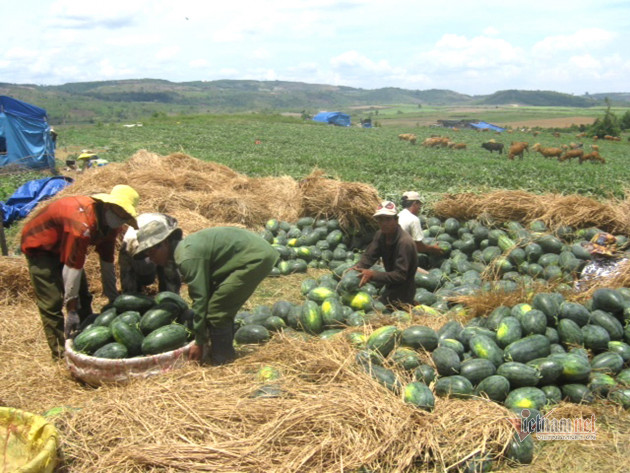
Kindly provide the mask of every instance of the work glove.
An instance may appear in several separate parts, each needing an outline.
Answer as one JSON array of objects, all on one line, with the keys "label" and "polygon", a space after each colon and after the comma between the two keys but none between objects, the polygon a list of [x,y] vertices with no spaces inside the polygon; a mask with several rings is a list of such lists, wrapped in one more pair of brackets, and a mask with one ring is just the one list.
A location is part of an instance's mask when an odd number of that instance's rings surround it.
[{"label": "work glove", "polygon": [[73,338],[75,336],[80,324],[79,314],[75,311],[67,311],[64,320],[64,335],[66,339]]}]

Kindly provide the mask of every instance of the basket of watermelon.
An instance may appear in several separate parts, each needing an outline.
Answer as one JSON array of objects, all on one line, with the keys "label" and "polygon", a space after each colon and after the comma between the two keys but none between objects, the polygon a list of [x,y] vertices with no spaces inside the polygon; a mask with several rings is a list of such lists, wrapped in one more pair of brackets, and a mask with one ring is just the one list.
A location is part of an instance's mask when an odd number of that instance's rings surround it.
[{"label": "basket of watermelon", "polygon": [[66,341],[65,352],[66,363],[72,375],[91,385],[99,385],[104,383],[123,382],[138,378],[144,378],[166,372],[183,366],[188,358],[188,354],[193,343],[191,330],[192,312],[185,300],[175,293],[164,291],[154,297],[125,294],[118,296],[111,306],[88,318],[82,325],[82,329],[76,337]]}]

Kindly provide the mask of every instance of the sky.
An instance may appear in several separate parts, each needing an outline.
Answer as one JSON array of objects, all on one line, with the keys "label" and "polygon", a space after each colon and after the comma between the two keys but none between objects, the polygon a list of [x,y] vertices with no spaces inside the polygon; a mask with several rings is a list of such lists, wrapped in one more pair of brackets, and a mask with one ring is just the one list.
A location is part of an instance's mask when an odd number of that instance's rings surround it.
[{"label": "sky", "polygon": [[292,81],[370,89],[393,87],[415,90],[446,89],[469,95],[483,95],[506,89],[549,90],[572,94],[630,92],[630,3],[626,0],[531,0],[519,2],[483,0],[474,1],[374,0],[122,0],[95,1],[75,0],[19,0],[14,3],[5,0],[2,10],[2,45],[0,49],[0,82],[20,84],[55,85],[77,82],[149,78],[180,82],[231,79]]}]

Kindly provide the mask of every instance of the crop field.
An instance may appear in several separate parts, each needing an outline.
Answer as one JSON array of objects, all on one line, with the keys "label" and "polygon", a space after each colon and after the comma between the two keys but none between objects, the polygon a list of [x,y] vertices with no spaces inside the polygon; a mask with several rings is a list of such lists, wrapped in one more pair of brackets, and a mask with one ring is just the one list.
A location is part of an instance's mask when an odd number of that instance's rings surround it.
[{"label": "crop field", "polygon": [[[280,252],[277,277],[266,278],[243,307],[239,324],[285,307],[286,330],[255,348],[246,340],[238,343],[239,358],[227,367],[200,367],[191,363],[177,371],[128,383],[92,388],[75,380],[64,362],[51,362],[23,257],[3,258],[0,272],[0,404],[49,415],[61,432],[65,465],[59,471],[491,471],[485,456],[531,457],[520,468],[505,460],[494,462],[495,472],[625,471],[630,432],[630,412],[608,400],[588,402],[584,389],[591,369],[585,349],[576,349],[574,339],[561,337],[558,319],[563,306],[570,321],[610,310],[610,318],[597,314],[603,321],[599,332],[615,333],[621,365],[600,358],[601,365],[592,368],[618,372],[630,362],[630,339],[618,320],[628,320],[630,289],[604,289],[569,306],[571,286],[585,234],[566,236],[568,244],[548,233],[542,222],[524,227],[514,220],[501,228],[485,228],[482,223],[427,218],[427,232],[458,258],[424,256],[431,274],[416,276],[418,307],[391,315],[374,304],[378,289],[355,298],[360,292],[344,272],[359,256],[338,243],[342,238],[338,221],[278,222],[273,215],[259,230]],[[422,125],[438,118],[472,118],[465,110],[382,108],[375,119],[384,125],[367,130],[356,126],[344,129],[282,115],[162,116],[143,121],[141,126],[122,125],[58,126],[57,164],[63,175],[66,158],[76,158],[85,149],[115,163],[124,163],[141,149],[163,157],[179,152],[201,160],[222,164],[251,178],[291,176],[295,181],[309,176],[316,169],[347,183],[367,183],[375,187],[381,197],[398,202],[403,191],[416,190],[428,200],[427,215],[444,194],[485,193],[501,189],[524,190],[534,194],[578,194],[599,200],[624,199],[630,181],[630,141],[627,132],[619,142],[576,137],[577,131],[555,133],[537,126],[536,135],[521,123],[548,123],[550,119],[569,126],[576,119],[592,120],[604,112],[593,110],[484,108],[473,116],[502,125],[519,124],[511,133],[478,132]],[[398,386],[362,369],[361,347],[386,351],[382,358],[406,382],[421,379],[407,358],[395,360],[394,342],[403,330],[422,325],[425,330],[408,345],[418,352],[412,361],[434,364],[442,380],[461,370],[459,353],[447,346],[457,360],[439,360],[437,331],[456,321],[471,322],[467,332],[445,332],[445,339],[463,346],[470,342],[469,357],[503,368],[508,388],[496,389],[503,392],[504,405],[479,398],[460,400],[444,396],[458,386],[440,388],[433,409],[419,410],[421,392],[397,392]],[[201,198],[218,199],[237,187],[229,182],[217,190],[211,188],[218,173],[185,167],[187,159],[157,157],[146,174],[132,169],[136,182],[156,190],[148,196],[146,205],[177,217],[186,233],[186,219],[201,221],[201,209],[219,213]],[[548,382],[555,400],[570,398],[572,402],[560,402],[550,419],[597,419],[597,439],[535,441],[530,437],[518,455],[507,454],[514,426],[507,421],[511,408],[552,409],[531,391],[541,384],[542,368],[523,365],[551,357],[550,341],[556,331],[554,345],[573,352],[555,358],[555,377]],[[531,149],[522,159],[508,160],[507,149],[513,140],[556,147],[582,142],[585,153],[596,144],[606,164],[547,159]],[[107,192],[131,167],[107,166],[100,171],[86,170],[74,187],[102,185]],[[290,247],[309,235],[301,227],[325,226],[324,245],[308,243],[308,267],[305,261],[303,271],[289,269],[302,248]],[[331,329],[348,337],[324,340],[323,301],[329,296],[353,309],[337,324],[340,313],[327,314]],[[0,175],[0,200],[5,200],[21,182],[43,176],[34,172]],[[222,202],[230,213],[232,198],[246,208],[252,201],[248,189],[260,189],[240,182],[236,196],[227,194]],[[100,291],[95,257],[86,264],[96,308],[106,302]],[[337,266],[315,263],[314,249],[343,249]],[[466,145],[465,149],[430,148],[422,140],[436,134]],[[521,333],[501,333],[501,352],[493,340],[503,318],[528,327]],[[278,210],[278,199],[254,191],[253,199],[268,204],[250,209],[271,212]],[[610,349],[612,334],[582,345],[594,352]],[[177,163],[184,180],[157,169],[165,162]],[[530,392],[506,401],[512,380]],[[506,145],[503,155],[482,148],[481,144],[493,140]],[[275,382],[286,392],[280,397],[261,390]],[[398,139],[400,133],[412,133],[417,136],[416,144]],[[264,369],[279,367],[278,377],[263,378]],[[314,193],[330,202],[325,186],[315,186]],[[15,242],[19,226],[8,229],[7,240]],[[536,380],[518,378],[539,370]],[[473,316],[494,314],[491,329],[489,319]],[[554,384],[563,373],[563,390]],[[612,388],[602,381],[599,393]],[[186,183],[204,183],[188,190]]]},{"label": "crop field", "polygon": [[[587,153],[594,141],[588,138],[577,138],[575,132],[565,132],[556,137],[549,131],[542,131],[536,137],[530,131],[499,134],[469,130],[455,131],[439,127],[408,127],[386,126],[369,129],[326,126],[293,118],[250,115],[164,118],[143,122],[143,127],[125,127],[120,124],[59,128],[58,157],[63,165],[64,156],[77,156],[81,149],[90,149],[112,162],[125,161],[141,148],[162,155],[181,152],[203,160],[221,163],[250,176],[290,176],[298,180],[317,168],[344,181],[358,181],[374,185],[383,197],[393,197],[408,189],[416,189],[431,199],[443,193],[482,192],[494,189],[521,189],[537,193],[553,192],[567,194],[575,193],[595,197],[623,197],[625,187],[630,180],[630,144],[625,137],[621,142],[598,141],[600,153],[607,161],[605,165],[588,163],[564,162],[545,158],[535,152],[525,153],[524,159],[508,160],[506,154],[491,153],[481,148],[481,143],[493,139],[508,146],[511,141],[527,141],[530,145],[555,146],[582,142]],[[466,144],[466,149],[426,148],[421,145],[422,140],[432,135],[441,135]],[[419,139],[416,145],[397,139],[398,133],[415,133]]]}]

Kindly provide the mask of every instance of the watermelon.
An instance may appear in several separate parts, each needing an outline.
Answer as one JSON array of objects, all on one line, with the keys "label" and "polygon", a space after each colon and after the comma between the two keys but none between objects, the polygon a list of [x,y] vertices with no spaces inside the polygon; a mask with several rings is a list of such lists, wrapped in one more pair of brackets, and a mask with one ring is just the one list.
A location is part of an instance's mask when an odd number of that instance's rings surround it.
[{"label": "watermelon", "polygon": [[136,311],[142,314],[156,305],[156,301],[152,298],[148,296],[142,295],[121,294],[113,301],[113,305],[118,313],[121,313],[129,310]]},{"label": "watermelon", "polygon": [[596,355],[591,361],[591,370],[615,375],[621,371],[624,365],[624,359],[617,353],[608,351]]},{"label": "watermelon", "polygon": [[503,348],[507,347],[510,344],[522,338],[522,328],[518,318],[511,316],[507,316],[502,318],[497,327],[496,332],[496,336],[498,345]]},{"label": "watermelon", "polygon": [[468,398],[473,395],[473,387],[471,382],[465,377],[458,375],[440,377],[435,384],[434,388],[437,395],[443,397]]},{"label": "watermelon", "polygon": [[432,329],[430,327],[414,325],[406,328],[401,333],[400,339],[402,345],[416,349],[422,349],[428,351],[433,351],[438,346],[438,337],[436,332]]},{"label": "watermelon", "polygon": [[434,407],[435,403],[434,395],[427,385],[421,382],[416,381],[406,384],[402,391],[402,395],[404,403],[410,404],[423,410],[432,411]]},{"label": "watermelon", "polygon": [[599,352],[607,349],[608,344],[610,341],[610,335],[602,326],[587,324],[581,328],[583,339],[583,343],[585,347],[594,351]]},{"label": "watermelon", "polygon": [[125,345],[116,342],[112,342],[103,346],[94,352],[93,356],[98,358],[115,359],[122,359],[128,357],[128,351]]},{"label": "watermelon", "polygon": [[143,334],[147,335],[151,332],[161,327],[172,323],[177,317],[179,310],[177,306],[171,303],[172,304],[163,304],[152,308],[146,311],[142,316],[140,320],[139,327]]},{"label": "watermelon", "polygon": [[623,337],[623,326],[619,320],[610,313],[599,309],[591,311],[591,323],[603,327],[608,332],[610,340],[621,340]]},{"label": "watermelon", "polygon": [[503,352],[495,342],[490,338],[484,335],[476,335],[470,338],[469,345],[472,353],[479,358],[487,359],[492,362],[495,366],[499,366],[503,361]]},{"label": "watermelon", "polygon": [[599,288],[593,292],[592,299],[593,310],[601,309],[601,310],[615,314],[619,313],[623,313],[625,306],[623,295],[618,290],[607,288]]},{"label": "watermelon", "polygon": [[414,379],[428,385],[436,379],[436,373],[434,369],[430,365],[424,364],[420,364],[414,371]]},{"label": "watermelon", "polygon": [[147,335],[142,342],[141,346],[143,355],[151,355],[171,351],[182,347],[187,343],[188,335],[186,328],[178,324],[171,324],[169,325],[163,326]]},{"label": "watermelon", "polygon": [[511,409],[531,409],[531,408],[539,410],[548,402],[543,391],[534,387],[521,387],[515,389],[510,392],[504,402],[507,407]]},{"label": "watermelon", "polygon": [[343,306],[339,300],[335,298],[328,298],[323,301],[320,308],[323,324],[327,327],[335,327],[342,326],[345,322],[346,317],[345,316]]},{"label": "watermelon", "polygon": [[315,302],[311,300],[307,300],[302,306],[299,318],[299,322],[304,331],[311,334],[319,334],[323,329],[323,320],[319,305]]},{"label": "watermelon", "polygon": [[504,350],[504,359],[507,361],[515,361],[525,363],[534,359],[548,356],[550,353],[550,342],[544,335],[534,334],[523,338],[508,345]]},{"label": "watermelon", "polygon": [[506,451],[506,457],[511,460],[521,464],[532,464],[534,453],[534,444],[532,436],[530,435],[522,439],[515,433]]},{"label": "watermelon", "polygon": [[269,340],[270,336],[269,330],[262,325],[256,324],[249,324],[240,327],[234,334],[234,340],[240,344],[258,344],[263,343]]},{"label": "watermelon", "polygon": [[508,379],[512,388],[531,386],[536,386],[541,379],[541,373],[536,367],[518,362],[506,362],[497,368],[496,374],[500,375]]},{"label": "watermelon", "polygon": [[322,304],[321,303],[325,300],[332,297],[336,298],[337,296],[336,292],[328,287],[324,286],[319,286],[310,290],[307,294],[307,298],[312,301]]},{"label": "watermelon", "polygon": [[366,348],[371,351],[375,351],[385,358],[392,351],[396,344],[400,335],[399,329],[395,326],[383,326],[373,332],[369,337],[366,344]]},{"label": "watermelon", "polygon": [[443,376],[448,376],[459,373],[461,364],[458,354],[450,348],[439,346],[432,352],[432,359],[439,374]]},{"label": "watermelon", "polygon": [[134,325],[129,325],[119,318],[117,320],[113,321],[110,327],[112,335],[116,342],[125,346],[129,356],[136,356],[142,354],[142,344],[144,337],[142,333],[138,327]]},{"label": "watermelon", "polygon": [[466,378],[475,386],[488,377],[494,375],[497,369],[495,365],[490,360],[482,358],[471,358],[462,362],[460,368],[460,375]]},{"label": "watermelon", "polygon": [[103,311],[94,319],[93,324],[95,326],[103,326],[108,327],[111,323],[116,317],[118,313],[115,307],[110,308]]},{"label": "watermelon", "polygon": [[90,355],[103,346],[113,341],[112,338],[112,334],[110,328],[106,326],[93,326],[92,328],[86,329],[76,336],[73,341],[73,347],[75,351],[82,352]]},{"label": "watermelon", "polygon": [[510,391],[510,382],[504,377],[496,374],[487,377],[479,382],[475,390],[475,394],[479,396],[486,396],[490,399],[496,402],[503,402],[506,398]]},{"label": "watermelon", "polygon": [[561,386],[561,390],[564,398],[571,402],[576,403],[587,403],[589,404],[593,402],[594,398],[593,394],[586,385],[582,384],[565,384]]}]

